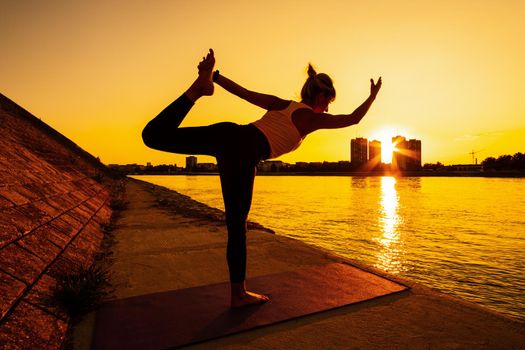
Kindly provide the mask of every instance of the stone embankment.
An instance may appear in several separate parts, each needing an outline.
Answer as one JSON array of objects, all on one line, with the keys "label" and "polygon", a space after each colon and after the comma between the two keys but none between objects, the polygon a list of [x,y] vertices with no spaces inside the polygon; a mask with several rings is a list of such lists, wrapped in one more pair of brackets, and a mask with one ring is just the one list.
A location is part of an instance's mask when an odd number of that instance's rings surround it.
[{"label": "stone embankment", "polygon": [[109,203],[109,189],[100,182],[106,173],[105,166],[71,141],[4,96],[0,96],[0,202],[0,349],[58,349],[62,347],[71,320],[66,313],[48,302],[58,276],[79,266],[89,266],[94,260],[104,236],[101,226],[109,221],[111,214]]}]

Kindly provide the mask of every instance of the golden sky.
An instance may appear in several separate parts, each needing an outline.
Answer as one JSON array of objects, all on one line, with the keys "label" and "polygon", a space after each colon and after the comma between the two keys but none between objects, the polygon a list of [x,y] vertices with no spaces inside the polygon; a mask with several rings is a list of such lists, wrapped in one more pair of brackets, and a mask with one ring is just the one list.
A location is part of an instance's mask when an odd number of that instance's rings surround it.
[{"label": "golden sky", "polygon": [[[151,150],[142,144],[141,131],[145,124],[188,87],[196,75],[196,64],[211,46],[214,50],[220,72],[247,88],[289,99],[298,99],[308,62],[334,79],[338,99],[330,106],[330,113],[351,113],[369,94],[369,78],[383,77],[383,87],[370,111],[359,125],[343,129],[318,131],[308,136],[298,150],[279,158],[285,162],[349,160],[349,140],[359,135],[371,139],[399,134],[422,140],[423,162],[470,163],[472,158],[469,152],[478,150],[477,159],[525,151],[525,2],[505,0],[403,1],[199,1],[114,1],[28,1],[0,0],[0,92],[13,100],[64,134],[105,163],[176,163],[183,166],[185,156]],[[199,100],[181,126],[204,125],[222,121],[248,123],[261,117],[264,111],[216,87],[216,95]],[[213,159],[200,156],[201,163]]]}]

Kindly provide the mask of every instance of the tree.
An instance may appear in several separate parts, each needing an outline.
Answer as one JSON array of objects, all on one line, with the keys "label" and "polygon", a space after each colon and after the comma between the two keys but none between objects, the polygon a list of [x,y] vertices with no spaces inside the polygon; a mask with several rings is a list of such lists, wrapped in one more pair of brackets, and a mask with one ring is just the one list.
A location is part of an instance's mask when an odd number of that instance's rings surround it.
[{"label": "tree", "polygon": [[516,170],[525,171],[525,154],[518,152],[512,156],[510,155],[502,155],[497,158],[491,157],[486,158],[481,164],[484,170]]},{"label": "tree", "polygon": [[514,169],[517,169],[523,171],[525,170],[525,154],[519,152],[513,155],[512,159]]},{"label": "tree", "polygon": [[481,164],[483,168],[483,170],[487,171],[488,170],[495,170],[496,168],[496,159],[493,157],[489,157],[487,158],[481,162]]}]

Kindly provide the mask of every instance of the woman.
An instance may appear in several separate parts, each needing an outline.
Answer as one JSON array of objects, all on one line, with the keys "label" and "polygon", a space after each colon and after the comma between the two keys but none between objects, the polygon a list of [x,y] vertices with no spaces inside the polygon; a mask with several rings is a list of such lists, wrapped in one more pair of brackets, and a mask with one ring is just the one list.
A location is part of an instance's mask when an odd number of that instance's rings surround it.
[{"label": "woman", "polygon": [[[151,148],[174,153],[210,155],[216,157],[219,170],[225,208],[228,234],[227,255],[231,289],[231,308],[266,302],[270,299],[264,295],[247,291],[245,283],[246,261],[246,223],[251,203],[256,166],[262,160],[274,158],[291,151],[298,147],[306,135],[318,129],[341,128],[356,124],[363,118],[374,100],[381,86],[381,78],[375,83],[371,78],[371,93],[365,102],[349,115],[327,115],[328,106],[335,98],[336,93],[332,81],[328,75],[322,73],[317,74],[310,64],[308,70],[308,78],[301,91],[302,102],[284,100],[277,97],[247,90],[213,70],[215,62],[214,52],[211,48],[208,53],[198,65],[198,77],[188,90],[146,125],[142,133],[144,143]],[[224,122],[202,127],[178,127],[193,105],[200,97],[212,95],[214,90],[214,82],[229,92],[266,110],[266,114],[256,122],[246,125]]]}]

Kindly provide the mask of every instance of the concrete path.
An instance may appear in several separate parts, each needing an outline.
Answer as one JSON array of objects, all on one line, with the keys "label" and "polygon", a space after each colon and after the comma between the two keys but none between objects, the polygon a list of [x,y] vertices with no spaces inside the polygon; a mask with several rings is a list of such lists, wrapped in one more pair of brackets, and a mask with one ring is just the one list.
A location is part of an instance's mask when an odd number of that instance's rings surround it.
[{"label": "concrete path", "polygon": [[[525,325],[466,302],[439,293],[409,281],[351,262],[355,265],[411,287],[410,291],[246,332],[190,347],[195,349],[368,349],[525,349]],[[173,208],[159,206],[159,197],[169,196],[166,190],[153,190],[153,186],[131,180],[126,188],[130,206],[123,214],[115,234],[117,242],[114,247],[113,282],[117,288],[115,297],[120,298],[228,281],[228,276],[225,256],[226,238],[225,225],[207,218],[187,217],[175,213]],[[248,276],[258,276],[339,261],[348,260],[295,240],[253,229],[248,235]],[[74,335],[75,349],[89,349],[95,314],[90,314],[77,328]]]}]

